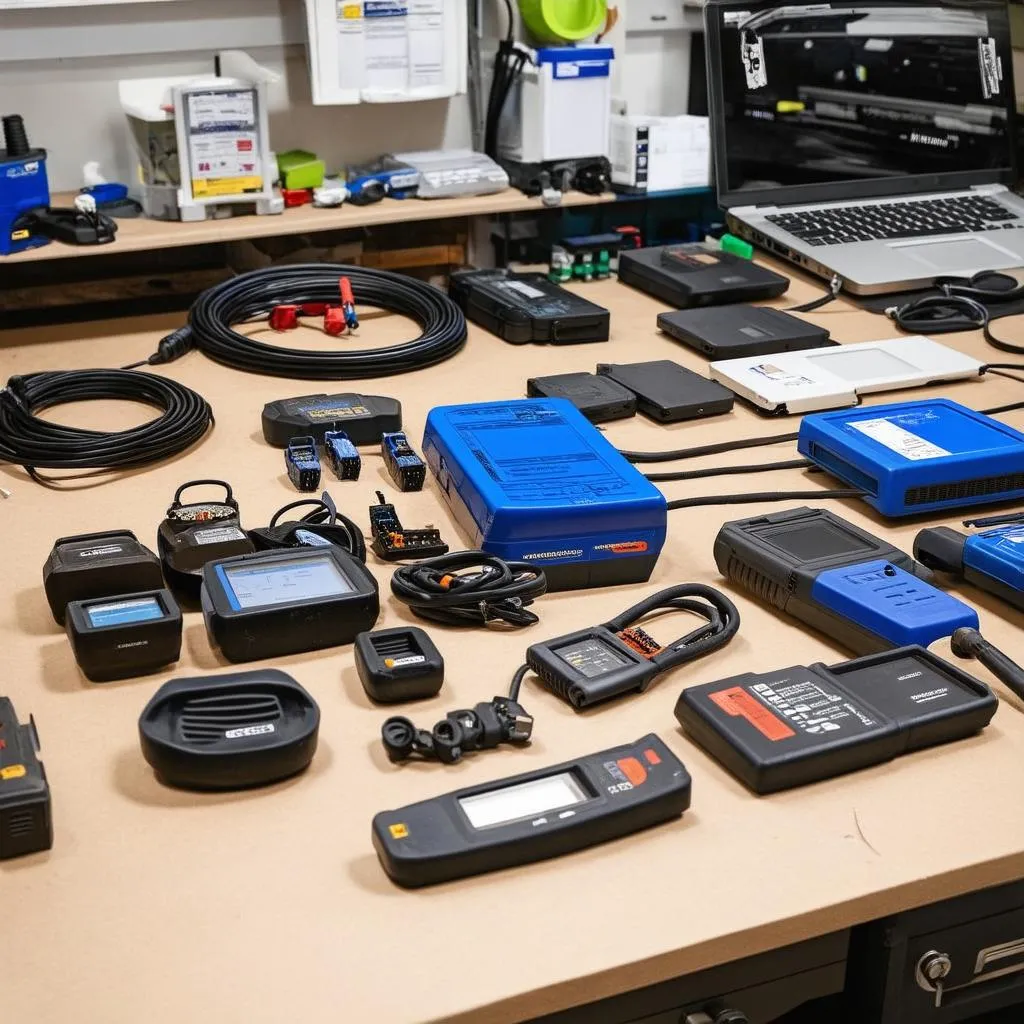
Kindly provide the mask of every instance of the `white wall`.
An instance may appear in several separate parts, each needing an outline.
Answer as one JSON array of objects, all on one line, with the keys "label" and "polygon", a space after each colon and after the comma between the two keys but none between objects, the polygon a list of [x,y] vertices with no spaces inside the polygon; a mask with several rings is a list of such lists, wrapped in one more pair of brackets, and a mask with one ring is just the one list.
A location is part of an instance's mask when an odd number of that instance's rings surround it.
[{"label": "white wall", "polygon": [[118,101],[117,81],[124,78],[211,73],[216,49],[245,48],[258,62],[284,74],[283,81],[270,92],[271,145],[279,151],[299,146],[315,150],[333,169],[376,156],[393,148],[414,149],[470,145],[470,117],[467,97],[407,104],[313,107],[310,98],[301,0],[174,0],[170,2],[47,10],[0,11],[0,112],[23,114],[32,144],[47,148],[51,187],[55,190],[78,188],[82,163],[99,159],[109,179],[127,181],[132,165],[125,120]]}]

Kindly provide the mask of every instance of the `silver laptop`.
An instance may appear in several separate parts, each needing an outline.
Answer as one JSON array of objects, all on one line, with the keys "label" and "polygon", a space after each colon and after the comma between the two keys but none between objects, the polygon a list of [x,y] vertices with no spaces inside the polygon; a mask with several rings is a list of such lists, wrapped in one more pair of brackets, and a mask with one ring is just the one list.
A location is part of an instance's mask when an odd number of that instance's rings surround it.
[{"label": "silver laptop", "polygon": [[719,198],[733,232],[821,277],[838,280],[853,294],[876,294],[929,286],[937,277],[1024,267],[1024,202],[1007,187],[1016,180],[1015,96],[1008,6],[1005,0],[789,3],[708,0],[705,14],[712,138]]}]

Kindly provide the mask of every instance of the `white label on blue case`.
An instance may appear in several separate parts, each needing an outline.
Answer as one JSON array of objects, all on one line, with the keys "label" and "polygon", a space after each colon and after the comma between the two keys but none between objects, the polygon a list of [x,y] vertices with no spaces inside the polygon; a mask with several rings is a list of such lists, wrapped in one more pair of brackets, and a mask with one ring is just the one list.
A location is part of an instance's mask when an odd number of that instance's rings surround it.
[{"label": "white label on blue case", "polygon": [[945,457],[951,455],[949,451],[901,427],[886,419],[876,419],[852,422],[850,426],[910,461],[921,461]]}]

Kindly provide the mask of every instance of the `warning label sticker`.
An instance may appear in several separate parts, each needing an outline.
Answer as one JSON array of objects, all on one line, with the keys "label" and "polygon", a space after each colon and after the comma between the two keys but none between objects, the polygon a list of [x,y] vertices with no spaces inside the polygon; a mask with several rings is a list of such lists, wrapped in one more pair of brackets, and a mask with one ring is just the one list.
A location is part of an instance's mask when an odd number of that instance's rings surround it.
[{"label": "warning label sticker", "polygon": [[896,453],[911,461],[922,461],[950,456],[949,451],[907,430],[888,419],[876,419],[851,422],[850,426]]}]

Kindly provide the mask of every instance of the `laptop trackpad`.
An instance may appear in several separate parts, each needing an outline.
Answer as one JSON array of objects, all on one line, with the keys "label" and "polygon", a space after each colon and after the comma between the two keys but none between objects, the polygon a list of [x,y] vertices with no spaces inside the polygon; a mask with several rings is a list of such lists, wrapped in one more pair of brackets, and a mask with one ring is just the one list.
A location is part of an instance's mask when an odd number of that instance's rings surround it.
[{"label": "laptop trackpad", "polygon": [[890,244],[891,248],[914,260],[930,270],[945,273],[957,272],[972,273],[987,269],[1004,268],[1017,265],[1019,258],[1016,254],[987,240],[974,237],[937,241],[915,240]]}]

